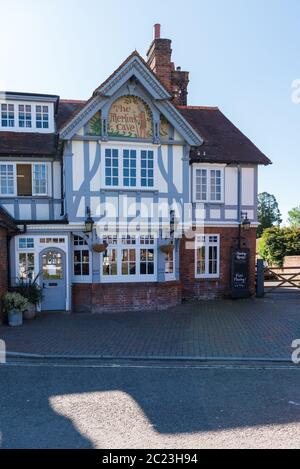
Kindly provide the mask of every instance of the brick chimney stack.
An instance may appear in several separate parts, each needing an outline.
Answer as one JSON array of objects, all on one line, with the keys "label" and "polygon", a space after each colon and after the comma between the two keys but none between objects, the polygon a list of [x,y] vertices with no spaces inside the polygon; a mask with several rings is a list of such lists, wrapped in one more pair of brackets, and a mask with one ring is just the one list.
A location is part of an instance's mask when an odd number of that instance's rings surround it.
[{"label": "brick chimney stack", "polygon": [[187,105],[187,99],[188,91],[187,91],[189,80],[189,72],[181,71],[180,66],[175,70],[174,64],[171,60],[172,54],[171,43],[171,39],[161,39],[161,24],[154,24],[154,39],[151,44],[147,54],[147,60],[148,64],[152,70],[157,76],[165,87],[173,97],[173,103],[177,105]]}]

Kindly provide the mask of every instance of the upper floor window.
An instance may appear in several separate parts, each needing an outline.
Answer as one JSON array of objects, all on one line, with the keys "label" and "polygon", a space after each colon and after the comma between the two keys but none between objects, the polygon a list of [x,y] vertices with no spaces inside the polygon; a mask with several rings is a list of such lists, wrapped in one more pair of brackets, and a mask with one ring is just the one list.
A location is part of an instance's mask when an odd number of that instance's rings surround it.
[{"label": "upper floor window", "polygon": [[123,153],[123,185],[126,187],[135,187],[136,185],[136,178],[137,158],[137,154],[136,150],[124,150]]},{"label": "upper floor window", "polygon": [[195,245],[195,276],[199,278],[218,278],[220,269],[220,240],[219,235],[208,235],[197,235]]},{"label": "upper floor window", "polygon": [[105,152],[105,184],[108,186],[118,186],[119,184],[119,153],[117,149],[106,149]]},{"label": "upper floor window", "polygon": [[48,129],[49,127],[49,110],[48,106],[37,105],[36,108],[36,128],[41,129]]},{"label": "upper floor window", "polygon": [[223,188],[224,170],[220,168],[202,168],[196,167],[194,170],[194,200],[197,202],[217,202],[221,203],[223,200]]},{"label": "upper floor window", "polygon": [[0,194],[4,196],[44,196],[48,194],[48,167],[45,163],[23,164],[12,164],[0,163]]},{"label": "upper floor window", "polygon": [[144,187],[153,187],[154,185],[154,152],[152,151],[148,151],[142,150],[141,153],[141,186]]},{"label": "upper floor window", "polygon": [[32,122],[31,105],[19,105],[18,108],[19,116],[18,114],[19,122],[19,127],[22,128],[31,128],[32,126]]},{"label": "upper floor window", "polygon": [[154,151],[150,150],[122,149],[124,150],[114,149],[105,149],[105,186],[121,187],[128,188],[154,188]]},{"label": "upper floor window", "polygon": [[14,127],[15,125],[14,109],[14,105],[12,104],[1,104],[1,126],[4,127]]},{"label": "upper floor window", "polygon": [[47,173],[47,166],[43,164],[34,164],[33,167],[33,194],[36,195],[46,195],[47,193],[47,184],[48,180]]},{"label": "upper floor window", "polygon": [[0,164],[0,194],[3,195],[14,195],[15,191],[14,186],[14,165],[10,164]]}]

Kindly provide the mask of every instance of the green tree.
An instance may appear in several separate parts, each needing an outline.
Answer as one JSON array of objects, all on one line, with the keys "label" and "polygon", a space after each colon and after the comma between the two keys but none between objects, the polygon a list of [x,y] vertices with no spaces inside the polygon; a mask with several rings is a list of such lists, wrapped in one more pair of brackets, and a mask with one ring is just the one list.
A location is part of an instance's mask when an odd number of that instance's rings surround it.
[{"label": "green tree", "polygon": [[284,261],[284,257],[287,256],[300,255],[300,229],[294,228],[287,228],[273,227],[265,230],[260,241],[259,246],[259,253],[262,258],[266,260],[271,265],[276,265],[281,267]]},{"label": "green tree", "polygon": [[288,217],[289,215],[288,221],[291,226],[296,228],[300,228],[300,206],[294,208],[288,212]]},{"label": "green tree", "polygon": [[281,214],[275,196],[266,192],[258,194],[258,220],[260,224],[257,231],[257,236],[259,239],[262,235],[265,229],[270,228],[275,225],[275,226],[279,226],[281,224],[282,220]]}]

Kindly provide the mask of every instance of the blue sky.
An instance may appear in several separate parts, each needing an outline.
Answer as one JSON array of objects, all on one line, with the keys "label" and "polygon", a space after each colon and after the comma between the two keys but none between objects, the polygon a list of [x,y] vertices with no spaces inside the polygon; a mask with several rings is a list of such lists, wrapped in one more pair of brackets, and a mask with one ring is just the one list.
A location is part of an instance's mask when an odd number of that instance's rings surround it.
[{"label": "blue sky", "polygon": [[84,99],[136,48],[144,57],[152,38],[152,25],[157,22],[162,23],[162,36],[173,40],[173,56],[175,63],[190,71],[189,105],[216,105],[250,138],[274,161],[271,167],[261,168],[259,190],[275,194],[285,219],[289,209],[300,204],[300,105],[292,102],[292,82],[300,77],[300,50],[299,32],[300,0],[169,0],[113,0],[0,0],[1,16],[0,41],[0,89],[59,94],[62,98]]}]

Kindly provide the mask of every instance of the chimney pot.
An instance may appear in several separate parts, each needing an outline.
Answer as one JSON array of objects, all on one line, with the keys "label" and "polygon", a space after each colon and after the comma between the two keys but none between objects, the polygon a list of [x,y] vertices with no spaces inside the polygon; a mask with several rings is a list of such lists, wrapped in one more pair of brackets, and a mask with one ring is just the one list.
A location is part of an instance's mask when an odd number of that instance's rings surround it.
[{"label": "chimney pot", "polygon": [[155,39],[160,39],[161,35],[161,25],[157,23],[157,24],[154,25],[154,39],[157,40]]}]

